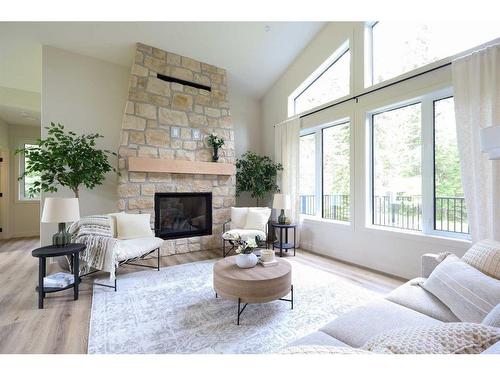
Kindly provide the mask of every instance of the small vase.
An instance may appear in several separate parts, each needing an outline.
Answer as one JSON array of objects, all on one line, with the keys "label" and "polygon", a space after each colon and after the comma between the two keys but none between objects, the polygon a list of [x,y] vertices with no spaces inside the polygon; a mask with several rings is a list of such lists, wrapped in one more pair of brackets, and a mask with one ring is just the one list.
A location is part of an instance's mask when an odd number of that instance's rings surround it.
[{"label": "small vase", "polygon": [[243,268],[252,268],[256,266],[258,260],[257,256],[253,253],[249,253],[251,254],[238,254],[236,257],[236,263],[238,267]]},{"label": "small vase", "polygon": [[218,153],[218,148],[216,147],[214,147],[213,152],[212,160],[213,162],[217,162],[219,158]]}]

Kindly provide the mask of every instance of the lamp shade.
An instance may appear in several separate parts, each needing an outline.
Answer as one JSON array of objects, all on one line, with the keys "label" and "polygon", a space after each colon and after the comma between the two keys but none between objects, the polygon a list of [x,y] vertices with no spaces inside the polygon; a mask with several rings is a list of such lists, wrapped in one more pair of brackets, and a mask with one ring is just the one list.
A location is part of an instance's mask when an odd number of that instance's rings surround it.
[{"label": "lamp shade", "polygon": [[480,135],[481,151],[489,154],[489,160],[500,160],[500,126],[490,126],[492,127],[487,127],[480,130]]},{"label": "lamp shade", "polygon": [[45,223],[61,223],[72,222],[76,221],[80,218],[78,198],[46,198],[45,200],[43,212],[41,221]]},{"label": "lamp shade", "polygon": [[274,194],[273,203],[273,208],[276,209],[290,209],[291,206],[290,201],[290,196],[286,194]]}]

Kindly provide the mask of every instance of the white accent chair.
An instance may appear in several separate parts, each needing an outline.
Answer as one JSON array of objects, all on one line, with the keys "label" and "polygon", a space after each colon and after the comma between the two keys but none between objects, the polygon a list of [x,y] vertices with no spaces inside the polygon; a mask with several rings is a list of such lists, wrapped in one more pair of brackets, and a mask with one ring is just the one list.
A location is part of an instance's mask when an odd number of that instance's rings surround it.
[{"label": "white accent chair", "polygon": [[234,242],[235,238],[240,238],[244,240],[254,239],[258,238],[258,242],[266,242],[266,249],[268,242],[268,228],[271,215],[271,209],[267,207],[231,207],[231,219],[227,221],[223,224],[222,244],[222,254],[224,258],[236,249]]},{"label": "white accent chair", "polygon": [[[117,240],[112,250],[114,254],[112,257],[116,262],[114,284],[111,285],[94,282],[93,284],[112,288],[117,292],[117,279],[118,267],[128,265],[155,269],[160,272],[160,250],[164,240],[154,236],[154,232],[152,229],[150,235],[148,230],[144,237],[122,239],[118,237],[117,220],[116,216],[123,213],[113,213],[105,215],[109,220],[111,236]],[[156,265],[152,265],[136,262],[151,258],[148,256],[155,252],[156,250]],[[84,277],[100,271],[101,270],[91,270],[84,274],[79,277]]]}]

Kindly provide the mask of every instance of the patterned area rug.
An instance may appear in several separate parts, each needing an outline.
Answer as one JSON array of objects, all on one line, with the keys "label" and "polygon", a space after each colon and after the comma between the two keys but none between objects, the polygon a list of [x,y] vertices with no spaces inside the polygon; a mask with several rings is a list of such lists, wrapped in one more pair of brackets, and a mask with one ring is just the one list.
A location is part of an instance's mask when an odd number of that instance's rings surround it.
[{"label": "patterned area rug", "polygon": [[88,349],[88,353],[233,353],[270,353],[303,336],[316,330],[337,316],[356,306],[363,304],[379,295],[351,283],[335,275],[301,263],[291,258],[294,292],[294,310],[290,310],[290,303],[282,301],[248,305],[241,316],[240,326],[236,325],[237,302],[216,298],[212,286],[212,270],[214,261],[204,261],[163,268],[160,272],[151,270],[136,272],[118,277],[118,291],[99,286],[94,286]]}]

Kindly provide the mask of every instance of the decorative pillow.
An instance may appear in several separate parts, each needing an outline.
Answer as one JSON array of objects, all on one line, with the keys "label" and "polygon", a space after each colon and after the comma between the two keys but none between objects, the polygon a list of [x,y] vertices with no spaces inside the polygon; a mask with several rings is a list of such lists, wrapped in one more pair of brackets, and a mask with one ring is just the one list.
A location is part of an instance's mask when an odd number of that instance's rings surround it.
[{"label": "decorative pillow", "polygon": [[462,258],[463,261],[479,270],[489,276],[500,279],[500,242],[487,239],[488,240],[483,240],[476,243],[466,252]]},{"label": "decorative pillow", "polygon": [[387,331],[374,337],[367,342],[361,349],[368,350],[376,353],[399,354],[479,354],[500,340],[500,329],[473,323],[444,323],[436,325],[415,327],[409,327]]},{"label": "decorative pillow", "polygon": [[497,306],[491,310],[485,318],[482,323],[483,325],[492,326],[498,328],[500,328],[500,304],[497,304]]},{"label": "decorative pillow", "polygon": [[266,226],[271,214],[271,208],[256,208],[250,207],[248,211],[246,223],[243,229],[251,229],[260,230],[266,232]]},{"label": "decorative pillow", "polygon": [[365,350],[348,347],[333,346],[319,345],[299,345],[285,348],[278,351],[277,354],[373,354],[370,352]]},{"label": "decorative pillow", "polygon": [[114,213],[108,214],[110,222],[110,227],[111,233],[114,238],[117,238],[117,227],[116,216],[119,215],[123,214],[123,212],[116,212],[118,213]]},{"label": "decorative pillow", "polygon": [[234,229],[243,229],[245,226],[247,220],[248,208],[246,207],[231,207],[231,228]]},{"label": "decorative pillow", "polygon": [[120,240],[131,239],[145,237],[154,237],[150,224],[150,214],[133,214],[123,213],[115,216],[117,224],[117,238]]},{"label": "decorative pillow", "polygon": [[461,260],[456,255],[449,255],[436,267],[429,277],[421,286],[434,295],[450,309],[461,321],[466,322],[481,323],[486,316],[500,301],[500,281],[488,276]]}]

